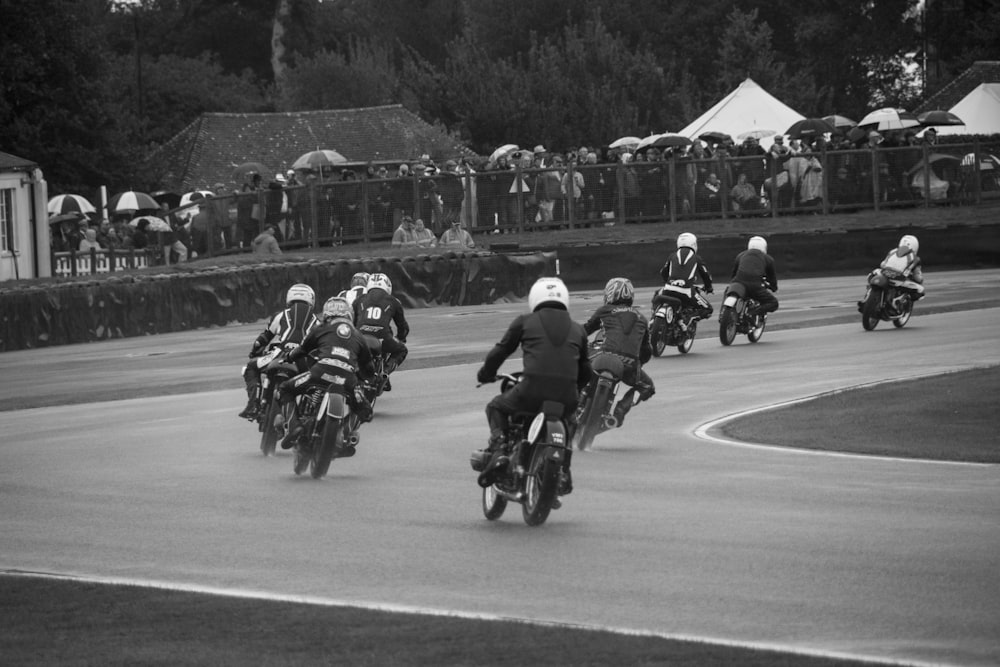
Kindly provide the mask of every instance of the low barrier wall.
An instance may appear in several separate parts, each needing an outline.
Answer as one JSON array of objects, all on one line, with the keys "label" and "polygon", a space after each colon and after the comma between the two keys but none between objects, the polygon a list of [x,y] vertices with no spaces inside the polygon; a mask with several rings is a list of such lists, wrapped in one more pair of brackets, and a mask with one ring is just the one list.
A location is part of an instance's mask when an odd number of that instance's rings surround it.
[{"label": "low barrier wall", "polygon": [[[920,239],[920,253],[925,269],[932,271],[936,268],[980,268],[1000,266],[1000,225],[908,229],[902,228],[768,235],[769,252],[775,259],[779,281],[783,278],[851,274],[863,276],[878,265],[903,234],[913,233]],[[558,253],[561,275],[573,289],[599,289],[612,276],[627,276],[638,284],[653,284],[659,281],[659,270],[676,247],[672,239],[638,244],[612,244],[560,247]],[[748,235],[719,237],[699,236],[699,252],[718,283],[728,282],[735,256],[745,248]]]},{"label": "low barrier wall", "polygon": [[348,286],[351,276],[358,271],[387,273],[393,283],[393,292],[408,309],[433,305],[471,305],[524,297],[537,277],[555,272],[555,253],[538,252],[506,255],[486,253],[423,255],[404,257],[279,263],[202,270],[195,273],[110,276],[99,281],[78,282],[0,291],[0,351],[23,349],[170,332],[261,320],[283,307],[286,289],[292,284],[302,281],[316,288],[318,305]]}]

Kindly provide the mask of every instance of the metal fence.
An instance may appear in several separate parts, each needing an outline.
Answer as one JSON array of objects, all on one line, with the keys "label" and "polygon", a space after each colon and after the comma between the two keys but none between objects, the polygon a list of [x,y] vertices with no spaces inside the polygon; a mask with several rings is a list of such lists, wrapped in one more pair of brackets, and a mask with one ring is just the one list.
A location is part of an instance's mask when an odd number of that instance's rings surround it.
[{"label": "metal fence", "polygon": [[[185,223],[181,232],[153,235],[151,251],[129,255],[136,266],[144,256],[150,264],[182,259],[170,247],[180,237],[192,258],[248,251],[265,226],[273,224],[282,249],[311,248],[353,243],[389,242],[404,215],[420,218],[438,237],[457,217],[472,234],[495,234],[669,221],[811,213],[822,215],[862,210],[941,205],[976,205],[1000,196],[1000,143],[968,143],[816,152],[778,162],[761,155],[697,159],[671,157],[659,160],[510,169],[386,178],[360,177],[336,181],[309,180],[306,184],[226,194],[173,210],[168,216]],[[68,269],[77,273],[125,268],[129,262],[103,261],[104,251],[88,257],[73,252],[71,261],[53,255],[57,273]]]}]

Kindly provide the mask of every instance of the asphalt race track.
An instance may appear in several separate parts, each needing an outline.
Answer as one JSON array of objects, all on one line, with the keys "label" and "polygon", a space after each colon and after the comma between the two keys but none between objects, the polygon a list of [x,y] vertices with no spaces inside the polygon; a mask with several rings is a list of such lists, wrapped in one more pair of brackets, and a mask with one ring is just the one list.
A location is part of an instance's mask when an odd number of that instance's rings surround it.
[{"label": "asphalt race track", "polygon": [[[652,401],[633,410],[624,428],[599,436],[594,450],[574,456],[575,491],[541,528],[526,527],[515,505],[497,523],[484,520],[468,454],[487,440],[483,407],[497,387],[474,388],[476,364],[524,303],[409,311],[411,356],[363,430],[357,457],[336,461],[324,481],[294,477],[289,453],[263,459],[254,426],[235,417],[245,399],[238,370],[261,324],[0,354],[1,402],[73,395],[66,405],[0,412],[0,569],[160,582],[405,609],[530,619],[891,661],[980,665],[1000,664],[1000,467],[834,455],[721,443],[696,437],[697,427],[726,415],[853,385],[1000,364],[1000,270],[927,274],[928,296],[902,331],[883,322],[875,332],[864,333],[854,304],[863,291],[863,277],[784,281],[777,296],[783,301],[761,343],[720,346],[714,319],[706,321],[690,355],[670,350],[646,366],[659,389]],[[600,301],[596,292],[574,294],[573,316],[583,320]],[[124,400],[82,403],[110,393],[140,396]],[[909,428],[886,414],[885,429]],[[640,290],[644,307],[652,289]]]}]

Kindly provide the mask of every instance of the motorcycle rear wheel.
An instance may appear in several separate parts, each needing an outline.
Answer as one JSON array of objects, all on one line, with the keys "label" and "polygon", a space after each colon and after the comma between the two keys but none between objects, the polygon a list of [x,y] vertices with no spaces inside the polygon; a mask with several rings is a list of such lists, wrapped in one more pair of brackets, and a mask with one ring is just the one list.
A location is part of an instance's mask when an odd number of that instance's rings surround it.
[{"label": "motorcycle rear wheel", "polygon": [[491,521],[498,519],[502,516],[507,506],[508,501],[504,496],[500,494],[494,485],[490,485],[482,490],[482,507],[485,518]]},{"label": "motorcycle rear wheel", "polygon": [[318,443],[314,445],[314,449],[310,467],[310,474],[315,479],[320,479],[327,474],[335,453],[343,446],[343,420],[327,416]]},{"label": "motorcycle rear wheel", "polygon": [[652,342],[652,352],[654,356],[659,357],[662,355],[666,347],[664,338],[665,332],[665,324],[660,317],[654,317],[650,329],[650,338]]},{"label": "motorcycle rear wheel", "polygon": [[903,311],[898,318],[893,319],[892,322],[893,326],[897,328],[903,328],[908,322],[912,313],[913,304],[911,300],[907,300]]},{"label": "motorcycle rear wheel", "polygon": [[610,404],[609,387],[602,382],[598,382],[592,388],[592,392],[588,396],[573,438],[573,443],[577,450],[585,451],[590,449],[595,438],[601,431],[601,425],[605,409]]},{"label": "motorcycle rear wheel", "polygon": [[274,426],[274,420],[280,409],[280,404],[273,396],[267,406],[265,415],[263,419],[262,426],[260,446],[260,450],[265,457],[273,456],[275,452],[278,436]]},{"label": "motorcycle rear wheel", "polygon": [[540,526],[547,520],[557,493],[560,476],[560,463],[543,458],[546,447],[542,446],[535,449],[528,475],[525,482],[525,498],[522,504],[522,513],[525,523],[530,526]]},{"label": "motorcycle rear wheel", "polygon": [[692,349],[697,329],[697,320],[691,320],[684,338],[677,346],[678,351],[682,354],[687,354]]},{"label": "motorcycle rear wheel", "polygon": [[720,314],[720,322],[719,335],[721,343],[725,346],[731,345],[735,339],[736,333],[736,321],[734,309],[725,305]]},{"label": "motorcycle rear wheel", "polygon": [[752,343],[758,342],[762,336],[766,327],[766,320],[762,314],[755,320],[753,328],[748,333],[748,340]]},{"label": "motorcycle rear wheel", "polygon": [[875,289],[871,289],[864,300],[862,307],[862,326],[865,331],[871,331],[875,329],[880,321],[879,312],[881,304],[881,292]]}]

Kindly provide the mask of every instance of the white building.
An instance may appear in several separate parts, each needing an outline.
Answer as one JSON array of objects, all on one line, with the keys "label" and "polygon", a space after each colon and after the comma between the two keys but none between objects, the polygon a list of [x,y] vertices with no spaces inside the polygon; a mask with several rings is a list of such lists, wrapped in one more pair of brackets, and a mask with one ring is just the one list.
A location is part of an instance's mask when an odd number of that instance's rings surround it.
[{"label": "white building", "polygon": [[35,278],[51,275],[50,244],[47,209],[47,186],[37,163],[0,151],[0,281]]}]

